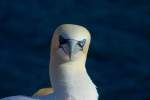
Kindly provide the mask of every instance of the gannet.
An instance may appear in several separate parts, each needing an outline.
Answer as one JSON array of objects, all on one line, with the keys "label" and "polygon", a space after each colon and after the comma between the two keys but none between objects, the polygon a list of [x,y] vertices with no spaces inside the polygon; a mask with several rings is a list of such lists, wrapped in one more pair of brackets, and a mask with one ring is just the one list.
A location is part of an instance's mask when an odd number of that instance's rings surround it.
[{"label": "gannet", "polygon": [[41,96],[35,95],[32,97],[20,96],[16,96],[8,97],[1,99],[0,100],[98,100],[98,95],[96,87],[94,83],[93,83],[86,70],[85,63],[86,63],[87,55],[90,43],[91,38],[90,33],[87,29],[82,26],[78,25],[70,24],[63,24],[58,27],[55,31],[53,35],[51,47],[51,52],[49,68],[51,84],[52,84],[52,91],[50,92],[51,88],[48,93],[48,94]]}]

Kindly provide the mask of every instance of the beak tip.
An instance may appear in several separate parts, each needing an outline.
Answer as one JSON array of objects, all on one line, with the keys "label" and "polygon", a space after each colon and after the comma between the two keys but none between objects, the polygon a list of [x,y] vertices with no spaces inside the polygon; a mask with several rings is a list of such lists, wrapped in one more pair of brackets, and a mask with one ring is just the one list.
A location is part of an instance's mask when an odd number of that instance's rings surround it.
[{"label": "beak tip", "polygon": [[73,59],[72,58],[71,54],[69,54],[69,60]]}]

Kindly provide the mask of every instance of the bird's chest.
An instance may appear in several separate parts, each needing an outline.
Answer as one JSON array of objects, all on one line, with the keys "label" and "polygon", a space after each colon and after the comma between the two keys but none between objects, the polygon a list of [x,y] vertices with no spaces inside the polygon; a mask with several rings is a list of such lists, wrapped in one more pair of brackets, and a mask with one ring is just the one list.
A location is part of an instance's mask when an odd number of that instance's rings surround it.
[{"label": "bird's chest", "polygon": [[66,96],[66,97],[62,99],[60,97],[60,100],[91,100],[86,97],[85,97],[81,96],[83,97],[79,96]]},{"label": "bird's chest", "polygon": [[86,93],[81,92],[83,93],[80,92],[82,91],[78,91],[78,93],[74,93],[64,94],[62,97],[61,95],[59,100],[98,100],[93,98],[95,98],[95,96],[94,95]]},{"label": "bird's chest", "polygon": [[88,96],[75,96],[77,97],[74,96],[70,96],[65,99],[63,100],[97,100],[93,98]]}]

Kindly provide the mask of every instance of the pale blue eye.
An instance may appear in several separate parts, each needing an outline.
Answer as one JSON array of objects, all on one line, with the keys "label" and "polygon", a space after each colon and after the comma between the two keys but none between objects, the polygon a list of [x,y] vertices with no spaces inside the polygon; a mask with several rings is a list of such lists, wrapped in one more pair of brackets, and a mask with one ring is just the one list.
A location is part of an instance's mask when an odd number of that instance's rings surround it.
[{"label": "pale blue eye", "polygon": [[81,40],[83,41],[79,41],[79,45],[82,49],[83,48],[86,42],[86,39]]},{"label": "pale blue eye", "polygon": [[67,39],[65,39],[61,36],[59,36],[59,41],[60,45],[63,44],[67,43]]}]

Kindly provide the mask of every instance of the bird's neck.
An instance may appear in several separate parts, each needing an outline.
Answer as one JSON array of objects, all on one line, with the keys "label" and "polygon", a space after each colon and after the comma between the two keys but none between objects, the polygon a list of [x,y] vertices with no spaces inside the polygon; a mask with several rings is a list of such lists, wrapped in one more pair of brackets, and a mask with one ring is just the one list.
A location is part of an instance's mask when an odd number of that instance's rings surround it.
[{"label": "bird's neck", "polygon": [[[78,61],[71,61],[73,62],[69,62],[61,64],[51,64],[50,70],[50,74],[52,86],[54,88],[55,94],[59,95],[59,97],[64,98],[60,100],[75,100],[73,99],[81,100],[96,100],[98,99],[93,99],[97,97],[97,92],[95,86],[88,75],[85,67],[85,63],[82,63]],[[66,99],[66,98],[70,98],[71,99]],[[80,99],[83,98],[85,99]],[[91,99],[90,98],[91,96]]]}]

